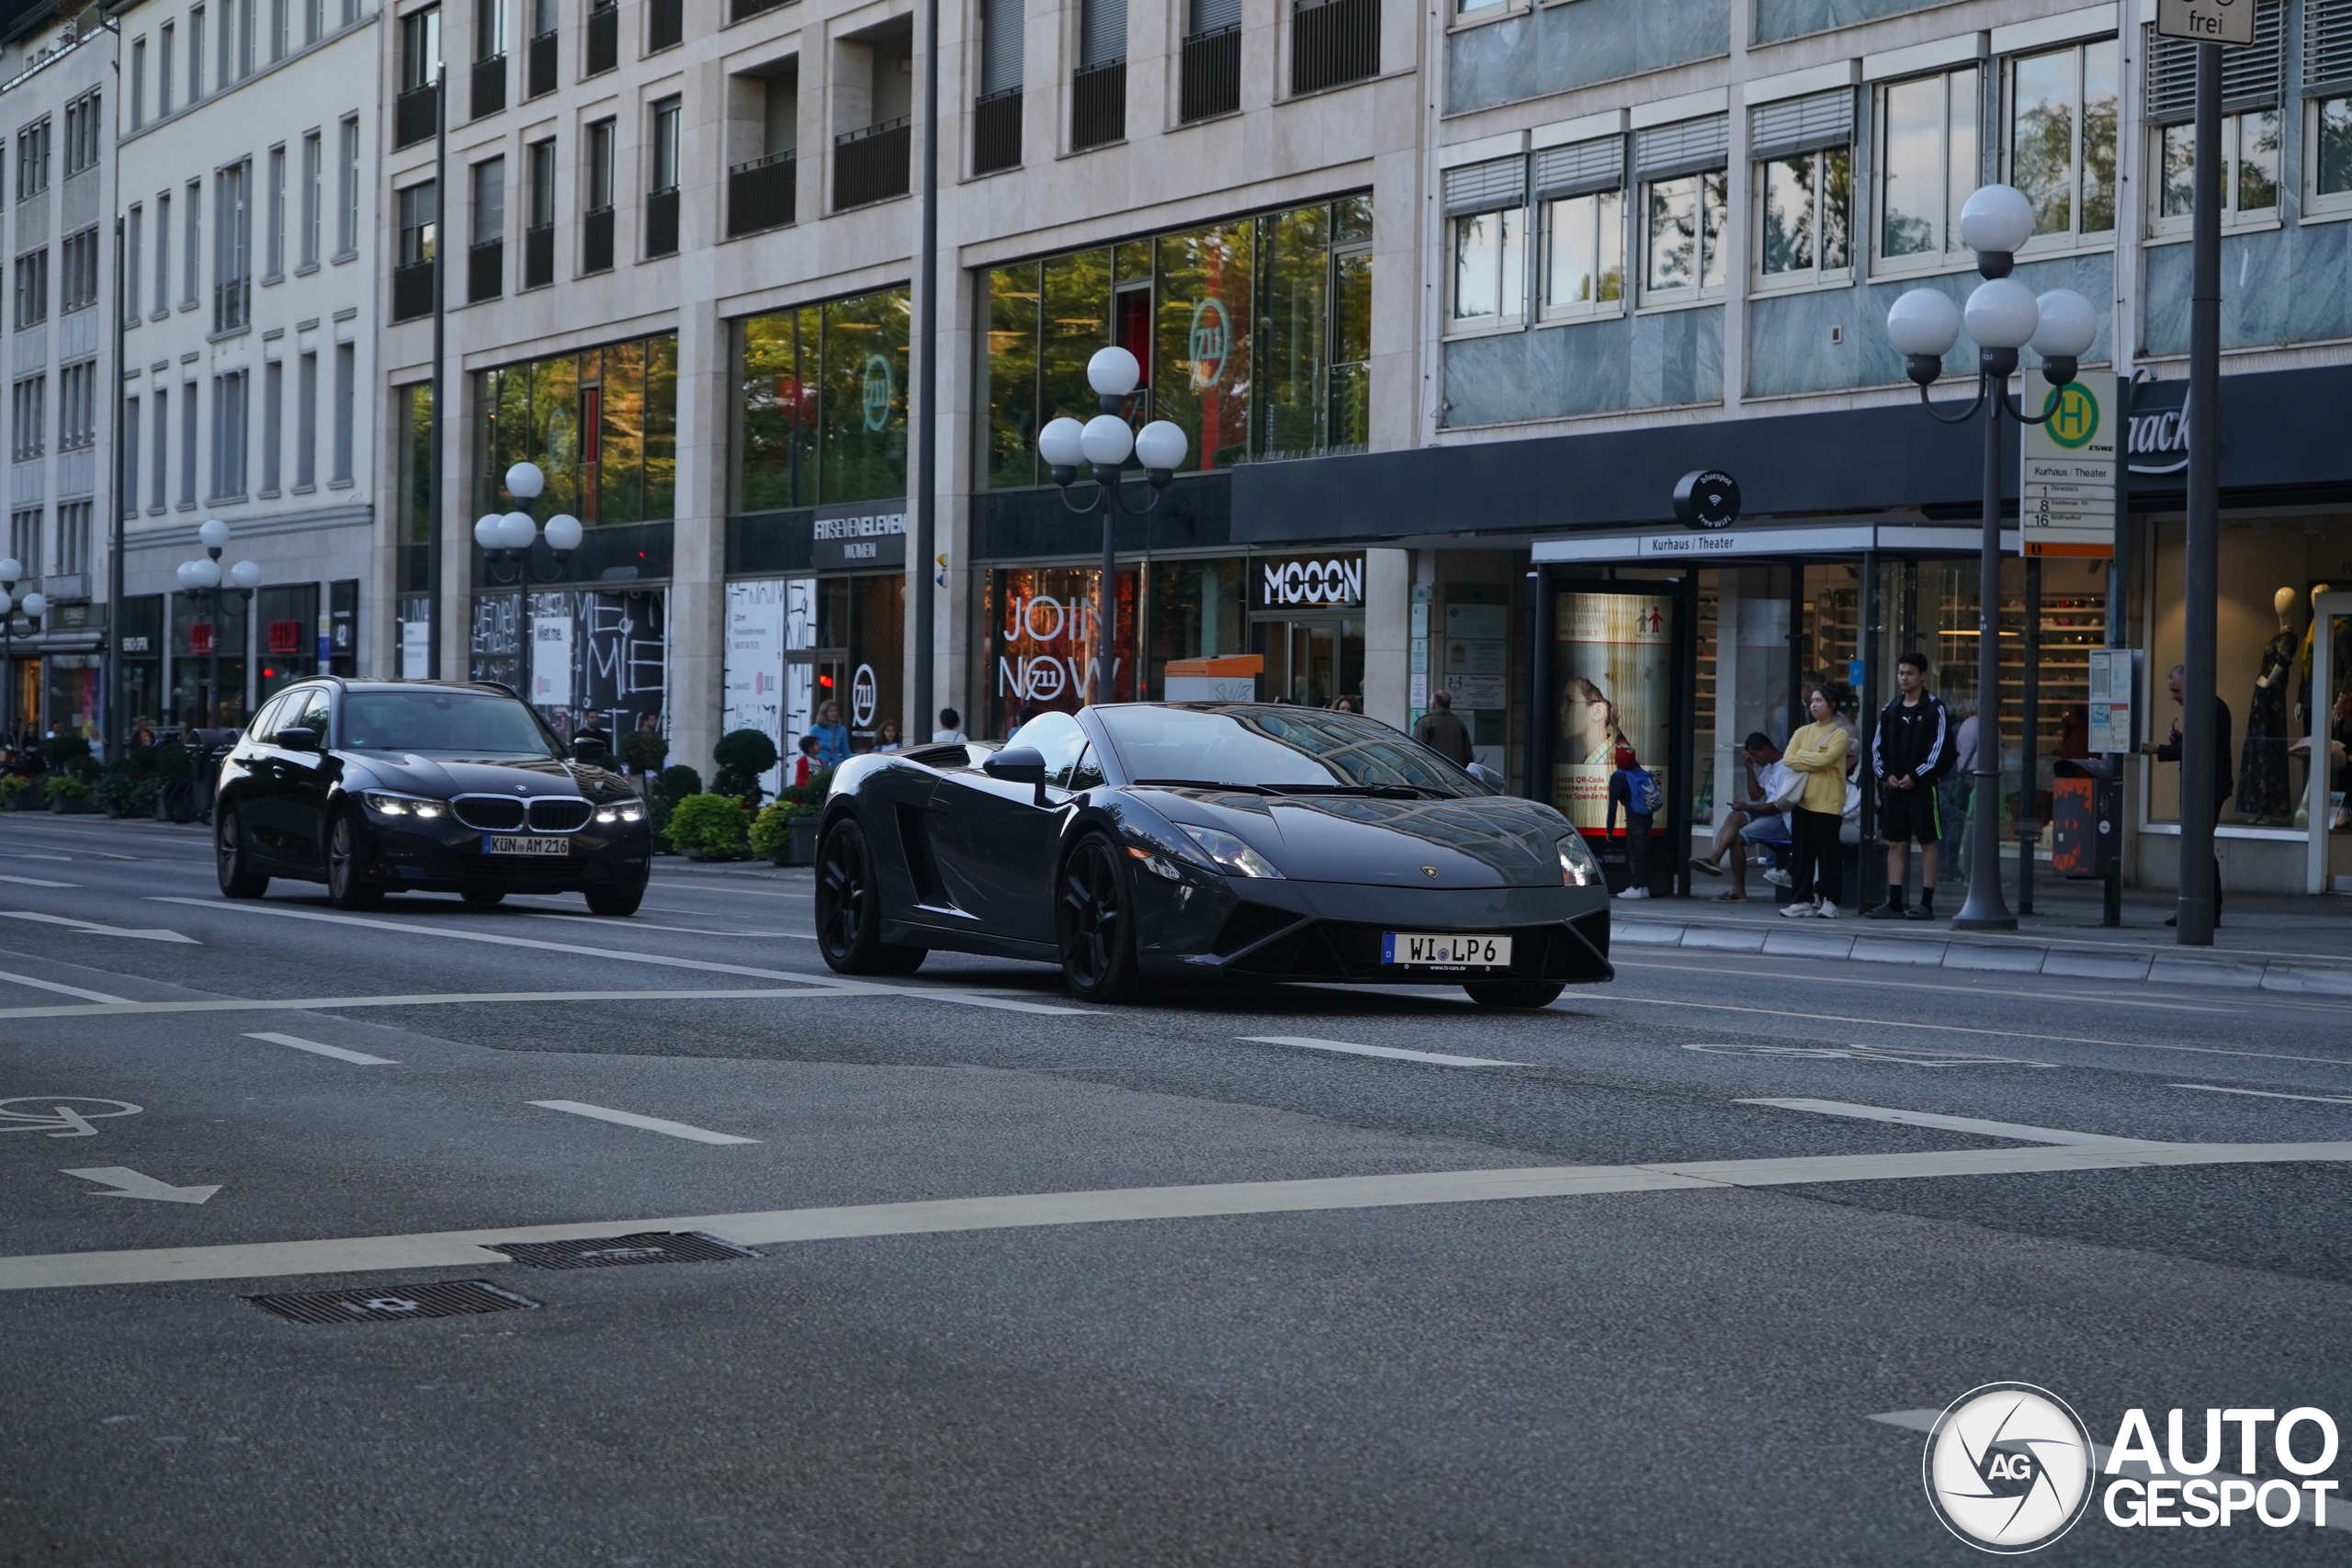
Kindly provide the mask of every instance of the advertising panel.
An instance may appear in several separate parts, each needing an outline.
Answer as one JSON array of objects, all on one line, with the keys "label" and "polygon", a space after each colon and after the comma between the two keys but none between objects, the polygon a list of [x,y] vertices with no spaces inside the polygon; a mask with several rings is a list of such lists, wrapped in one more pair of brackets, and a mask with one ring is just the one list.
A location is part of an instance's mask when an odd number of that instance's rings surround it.
[{"label": "advertising panel", "polygon": [[1668,794],[1674,786],[1668,774],[1672,693],[1673,598],[1662,594],[1567,592],[1557,598],[1556,666],[1560,674],[1553,803],[1579,828],[1597,834],[1604,829],[1611,777],[1620,744],[1628,746]]}]

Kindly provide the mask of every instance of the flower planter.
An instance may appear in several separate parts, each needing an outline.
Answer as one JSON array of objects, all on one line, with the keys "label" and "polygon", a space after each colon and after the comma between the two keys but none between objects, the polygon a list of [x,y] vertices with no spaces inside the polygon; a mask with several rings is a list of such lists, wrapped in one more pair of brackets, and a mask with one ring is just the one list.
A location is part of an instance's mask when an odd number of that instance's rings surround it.
[{"label": "flower planter", "polygon": [[6,802],[6,808],[15,810],[39,810],[47,808],[40,797],[37,788],[27,788],[8,796]]},{"label": "flower planter", "polygon": [[788,822],[789,835],[776,862],[780,866],[808,866],[816,863],[819,832],[822,818],[812,817],[795,817]]},{"label": "flower planter", "polygon": [[50,808],[54,814],[70,815],[95,814],[97,809],[85,795],[60,795],[50,801]]}]

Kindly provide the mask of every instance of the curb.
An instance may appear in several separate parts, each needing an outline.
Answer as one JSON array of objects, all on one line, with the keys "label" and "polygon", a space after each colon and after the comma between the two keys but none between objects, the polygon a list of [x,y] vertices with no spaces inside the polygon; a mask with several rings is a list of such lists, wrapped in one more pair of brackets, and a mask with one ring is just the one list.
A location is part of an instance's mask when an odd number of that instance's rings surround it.
[{"label": "curb", "polygon": [[1612,921],[1611,948],[1663,948],[1996,973],[2352,997],[2352,961],[2193,955],[2177,950],[2143,953],[2014,941],[1992,942],[1721,925],[1690,924],[1622,917]]}]

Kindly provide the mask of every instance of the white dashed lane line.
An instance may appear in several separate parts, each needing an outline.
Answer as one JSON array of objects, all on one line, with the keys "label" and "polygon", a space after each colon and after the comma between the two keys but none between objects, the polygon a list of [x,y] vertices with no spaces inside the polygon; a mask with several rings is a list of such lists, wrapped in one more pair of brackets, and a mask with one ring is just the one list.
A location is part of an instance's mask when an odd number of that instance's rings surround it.
[{"label": "white dashed lane line", "polygon": [[2023,1124],[1814,1099],[1743,1099],[1735,1103],[1964,1133],[2041,1145],[2132,1147],[2145,1146],[2147,1141]]},{"label": "white dashed lane line", "polygon": [[734,1145],[756,1144],[759,1140],[723,1134],[673,1121],[569,1100],[540,1100],[528,1102],[537,1107],[713,1145]]},{"label": "white dashed lane line", "polygon": [[249,1032],[245,1037],[359,1066],[399,1065],[396,1061],[288,1034],[267,1032]]},{"label": "white dashed lane line", "polygon": [[1310,1037],[1279,1036],[1239,1036],[1243,1042],[1458,1067],[1526,1066],[1530,1064],[1357,1043]]},{"label": "white dashed lane line", "polygon": [[2290,1093],[2202,1084],[2169,1084],[2171,1089],[2213,1093],[2312,1102],[2352,1104],[2352,1096],[2339,1096]]}]

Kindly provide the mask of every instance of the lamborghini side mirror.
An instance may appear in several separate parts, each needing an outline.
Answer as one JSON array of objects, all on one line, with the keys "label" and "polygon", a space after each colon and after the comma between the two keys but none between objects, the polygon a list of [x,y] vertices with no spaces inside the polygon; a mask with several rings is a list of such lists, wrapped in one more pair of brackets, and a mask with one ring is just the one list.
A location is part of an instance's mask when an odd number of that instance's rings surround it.
[{"label": "lamborghini side mirror", "polygon": [[1036,805],[1045,804],[1044,788],[1047,770],[1042,753],[1033,747],[1023,746],[1004,749],[990,756],[982,765],[982,772],[989,777],[1010,783],[1030,784],[1036,790]]}]

